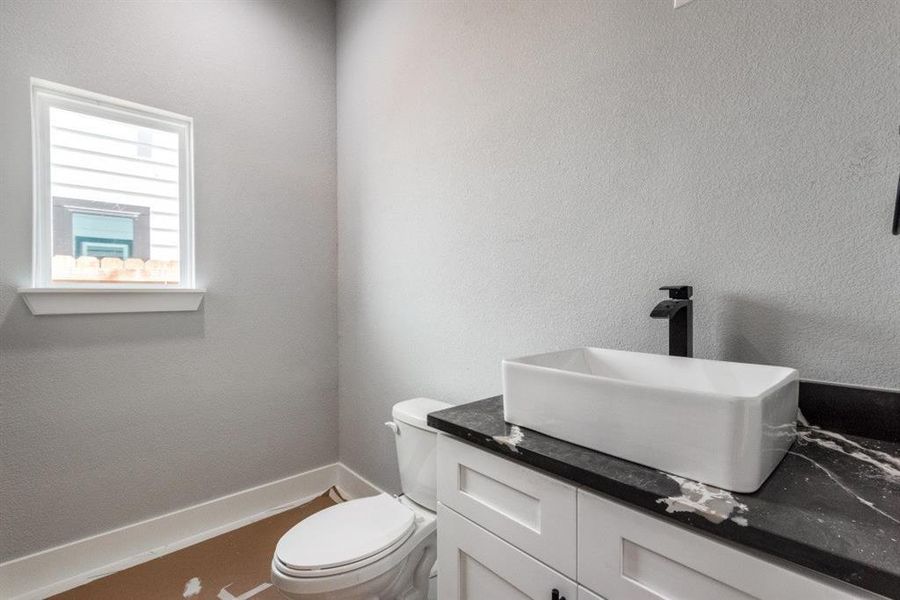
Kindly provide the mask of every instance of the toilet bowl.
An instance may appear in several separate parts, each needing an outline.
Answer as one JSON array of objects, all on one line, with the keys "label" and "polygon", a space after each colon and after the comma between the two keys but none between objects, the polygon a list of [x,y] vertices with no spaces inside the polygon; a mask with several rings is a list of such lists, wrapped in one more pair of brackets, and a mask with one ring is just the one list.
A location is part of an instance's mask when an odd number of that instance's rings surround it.
[{"label": "toilet bowl", "polygon": [[449,407],[447,403],[418,398],[396,404],[392,410],[393,420],[386,424],[394,431],[404,496],[394,497],[384,493],[374,496],[350,500],[316,513],[297,524],[278,541],[272,562],[272,583],[285,597],[296,600],[426,600],[430,575],[436,558],[436,431],[426,425],[427,413]]}]

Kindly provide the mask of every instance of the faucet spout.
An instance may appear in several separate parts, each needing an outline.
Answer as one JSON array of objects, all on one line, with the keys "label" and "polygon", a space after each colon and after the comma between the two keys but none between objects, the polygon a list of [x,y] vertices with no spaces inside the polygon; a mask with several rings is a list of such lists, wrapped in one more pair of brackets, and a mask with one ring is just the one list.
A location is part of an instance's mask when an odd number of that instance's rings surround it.
[{"label": "faucet spout", "polygon": [[668,290],[670,298],[659,302],[651,312],[650,317],[656,319],[667,319],[669,323],[669,355],[674,356],[693,357],[693,302],[690,298],[694,292],[691,286],[663,286],[660,290]]},{"label": "faucet spout", "polygon": [[650,314],[651,318],[658,319],[671,319],[681,310],[686,308],[691,302],[690,300],[663,300],[656,305]]}]

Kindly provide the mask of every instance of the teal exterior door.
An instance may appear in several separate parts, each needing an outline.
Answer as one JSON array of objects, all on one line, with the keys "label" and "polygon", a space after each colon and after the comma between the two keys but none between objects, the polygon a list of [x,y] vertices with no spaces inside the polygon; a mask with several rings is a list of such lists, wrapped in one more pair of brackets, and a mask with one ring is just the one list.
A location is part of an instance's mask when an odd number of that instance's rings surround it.
[{"label": "teal exterior door", "polygon": [[73,256],[77,258],[81,256],[92,256],[100,258],[111,257],[126,259],[132,256],[134,241],[134,221],[131,217],[74,212],[72,216],[72,230]]}]

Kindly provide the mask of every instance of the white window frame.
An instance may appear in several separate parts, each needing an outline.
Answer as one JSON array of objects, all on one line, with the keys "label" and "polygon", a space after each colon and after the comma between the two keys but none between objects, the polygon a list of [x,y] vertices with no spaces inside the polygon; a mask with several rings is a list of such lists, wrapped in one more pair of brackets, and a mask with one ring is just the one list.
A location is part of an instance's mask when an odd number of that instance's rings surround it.
[{"label": "white window frame", "polygon": [[[31,86],[33,162],[33,245],[32,288],[21,288],[26,302],[35,314],[57,314],[71,312],[142,312],[160,310],[197,310],[203,293],[195,286],[193,149],[193,118],[179,114],[32,77]],[[178,283],[140,282],[117,283],[107,282],[68,282],[52,280],[52,207],[50,175],[50,141],[49,112],[52,107],[76,111],[82,113],[172,132],[179,136],[179,260],[180,274]],[[174,302],[172,297],[162,300],[162,292],[192,292],[199,293],[195,295],[181,293],[176,295],[197,305],[192,308],[172,308],[186,303]],[[60,307],[46,307],[36,310],[36,303],[46,304],[51,300]],[[66,299],[65,292],[83,295],[79,300]],[[80,309],[67,309],[65,305],[79,304]],[[98,310],[89,310],[92,301],[98,306]]]}]

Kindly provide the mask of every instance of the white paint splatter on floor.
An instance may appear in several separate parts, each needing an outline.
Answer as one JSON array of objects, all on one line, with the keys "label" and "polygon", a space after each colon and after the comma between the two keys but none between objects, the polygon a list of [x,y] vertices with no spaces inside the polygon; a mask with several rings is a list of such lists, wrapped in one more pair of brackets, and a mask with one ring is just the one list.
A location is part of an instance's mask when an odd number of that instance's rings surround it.
[{"label": "white paint splatter on floor", "polygon": [[730,492],[708,485],[666,473],[667,476],[678,483],[680,487],[681,495],[657,499],[657,503],[663,503],[667,505],[666,512],[670,513],[683,512],[689,512],[697,514],[716,524],[729,520],[740,526],[746,527],[748,523],[747,518],[742,515],[748,511],[748,506],[737,501]]},{"label": "white paint splatter on floor", "polygon": [[217,596],[219,600],[247,600],[266,590],[270,587],[272,587],[272,583],[263,583],[238,596],[234,596],[227,588],[233,584],[228,584],[220,590]]},{"label": "white paint splatter on floor", "polygon": [[493,436],[493,440],[498,443],[505,446],[514,452],[518,452],[518,444],[522,442],[524,438],[524,434],[518,425],[512,425],[508,435],[502,436],[499,435]]},{"label": "white paint splatter on floor", "polygon": [[194,577],[187,581],[184,588],[183,597],[188,598],[195,596],[199,594],[202,588],[201,581],[198,577]]}]

